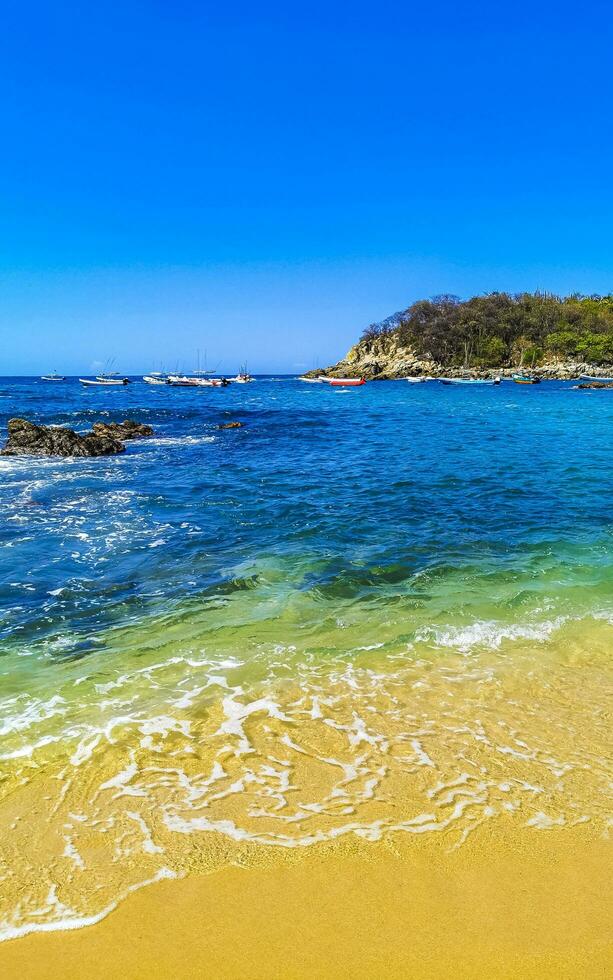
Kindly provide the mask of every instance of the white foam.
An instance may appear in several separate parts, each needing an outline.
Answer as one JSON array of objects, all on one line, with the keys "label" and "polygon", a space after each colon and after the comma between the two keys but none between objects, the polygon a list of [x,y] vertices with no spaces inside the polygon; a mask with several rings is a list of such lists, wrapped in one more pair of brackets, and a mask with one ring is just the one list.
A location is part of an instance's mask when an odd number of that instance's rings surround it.
[{"label": "white foam", "polygon": [[560,616],[553,620],[529,624],[505,624],[494,621],[480,621],[465,627],[449,627],[445,628],[425,627],[418,631],[415,638],[416,642],[432,643],[437,646],[455,648],[462,652],[468,652],[475,647],[481,646],[491,649],[498,649],[505,640],[511,641],[525,639],[541,642],[545,641],[567,621],[568,617]]},{"label": "white foam", "polygon": [[41,922],[28,922],[21,925],[15,925],[6,920],[0,923],[0,942],[21,937],[36,932],[48,932],[78,929],[98,923],[118,907],[121,901],[129,895],[143,887],[165,879],[178,879],[177,873],[166,867],[162,867],[152,877],[127,887],[119,897],[96,914],[86,916],[80,915],[59,902],[55,895],[55,885],[51,886],[46,909],[37,910],[39,914],[48,914],[54,910],[63,913],[63,917],[48,920]]}]

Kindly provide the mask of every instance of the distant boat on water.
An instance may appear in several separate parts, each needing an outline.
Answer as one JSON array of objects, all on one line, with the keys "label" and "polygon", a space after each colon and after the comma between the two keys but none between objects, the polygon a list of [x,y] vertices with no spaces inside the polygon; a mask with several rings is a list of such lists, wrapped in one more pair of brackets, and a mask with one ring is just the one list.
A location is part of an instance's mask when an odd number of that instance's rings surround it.
[{"label": "distant boat on water", "polygon": [[47,382],[62,382],[66,380],[65,376],[57,374],[58,373],[54,372],[45,376],[41,376],[40,380]]},{"label": "distant boat on water", "polygon": [[165,385],[170,383],[168,376],[159,372],[152,372],[152,375],[143,376],[143,381],[148,384],[155,385]]},{"label": "distant boat on water", "polygon": [[209,378],[194,376],[170,375],[167,382],[172,386],[179,387],[227,387],[231,382],[225,378]]},{"label": "distant boat on water", "polygon": [[239,371],[235,377],[228,379],[232,382],[241,384],[250,383],[256,380],[247,372],[246,365],[242,365]]},{"label": "distant boat on water", "polygon": [[129,379],[125,378],[104,376],[99,376],[94,379],[79,378],[80,383],[86,386],[93,386],[110,387],[123,386],[129,384]]},{"label": "distant boat on water", "polygon": [[319,380],[333,387],[356,387],[366,384],[366,380],[362,377],[358,378],[336,378],[324,376],[321,376]]},{"label": "distant boat on water", "polygon": [[518,374],[512,374],[512,381],[517,384],[522,384],[526,385],[539,384],[541,379],[532,375]]},{"label": "distant boat on water", "polygon": [[499,385],[501,382],[500,376],[493,379],[476,379],[454,378],[441,378],[440,380],[442,384],[447,385],[490,385]]}]

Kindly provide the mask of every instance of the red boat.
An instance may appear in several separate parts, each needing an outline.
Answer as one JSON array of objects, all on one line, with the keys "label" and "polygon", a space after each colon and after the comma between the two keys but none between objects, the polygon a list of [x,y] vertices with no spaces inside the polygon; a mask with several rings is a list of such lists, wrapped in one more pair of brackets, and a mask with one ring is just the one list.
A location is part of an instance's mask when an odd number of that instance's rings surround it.
[{"label": "red boat", "polygon": [[364,378],[338,378],[322,377],[322,380],[333,386],[354,387],[364,385],[366,382]]}]

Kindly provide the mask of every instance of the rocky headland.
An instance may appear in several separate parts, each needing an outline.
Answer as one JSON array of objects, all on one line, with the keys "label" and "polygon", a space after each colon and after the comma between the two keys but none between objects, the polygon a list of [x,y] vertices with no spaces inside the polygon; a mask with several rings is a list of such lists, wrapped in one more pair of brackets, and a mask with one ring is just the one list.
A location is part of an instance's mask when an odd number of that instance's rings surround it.
[{"label": "rocky headland", "polygon": [[468,378],[508,378],[525,369],[531,374],[544,380],[573,380],[585,375],[595,378],[609,378],[613,373],[613,365],[598,366],[582,361],[565,361],[553,360],[531,367],[500,365],[492,367],[465,367],[461,365],[449,365],[421,355],[416,351],[401,344],[394,334],[358,341],[339,362],[324,369],[308,372],[307,377],[325,376],[330,377],[363,377],[367,380],[394,380],[410,377],[423,377],[442,378],[462,376]]},{"label": "rocky headland", "polygon": [[586,375],[591,379],[610,378],[613,373],[613,296],[599,297],[571,296],[563,299],[546,294],[524,294],[513,296],[501,292],[462,301],[450,295],[419,301],[407,309],[367,328],[360,339],[338,363],[321,370],[308,372],[307,377],[322,375],[331,377],[360,376],[368,380],[387,380],[421,376],[437,378],[459,376],[474,378],[510,377],[519,371],[526,371],[544,380],[570,380]]}]

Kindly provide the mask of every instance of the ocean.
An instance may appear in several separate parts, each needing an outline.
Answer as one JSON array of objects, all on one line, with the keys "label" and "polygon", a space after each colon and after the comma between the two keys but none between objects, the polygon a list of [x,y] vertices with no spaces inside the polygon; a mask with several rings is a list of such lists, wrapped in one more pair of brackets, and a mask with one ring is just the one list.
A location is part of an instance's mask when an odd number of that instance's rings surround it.
[{"label": "ocean", "polygon": [[512,823],[527,835],[584,824],[603,835],[610,823],[610,706],[613,623],[613,395],[607,391],[575,391],[570,383],[460,387],[386,381],[344,391],[285,377],[260,377],[252,384],[199,390],[131,384],[125,388],[85,389],[75,379],[51,384],[32,379],[0,379],[0,428],[13,416],[84,431],[95,422],[130,418],[154,426],[154,438],[129,443],[123,456],[92,459],[0,458],[0,824],[0,938],[94,922],[148,881],[275,859],[278,854],[344,839],[379,840],[398,834],[438,834],[456,849],[472,835]]}]

